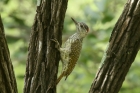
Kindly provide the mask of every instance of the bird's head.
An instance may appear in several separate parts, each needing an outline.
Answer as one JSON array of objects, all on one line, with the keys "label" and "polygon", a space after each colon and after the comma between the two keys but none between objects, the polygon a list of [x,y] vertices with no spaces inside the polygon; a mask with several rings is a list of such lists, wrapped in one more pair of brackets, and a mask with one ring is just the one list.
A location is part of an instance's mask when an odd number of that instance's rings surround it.
[{"label": "bird's head", "polygon": [[81,22],[77,22],[75,19],[71,18],[75,24],[77,29],[77,33],[82,37],[85,37],[89,31],[89,28],[85,23]]}]

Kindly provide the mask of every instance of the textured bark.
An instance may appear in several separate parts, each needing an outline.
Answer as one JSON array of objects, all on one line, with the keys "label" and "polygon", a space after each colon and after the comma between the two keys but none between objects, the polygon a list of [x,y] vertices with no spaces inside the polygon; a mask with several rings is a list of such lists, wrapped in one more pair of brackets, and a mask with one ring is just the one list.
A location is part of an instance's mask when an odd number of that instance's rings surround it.
[{"label": "textured bark", "polygon": [[66,0],[40,0],[40,5],[37,6],[37,11],[32,29],[30,40],[28,57],[26,67],[26,72],[24,89],[24,93],[56,93],[56,83],[58,68],[58,64],[60,57],[59,58],[59,53],[55,47],[55,43],[50,40],[56,38],[60,43],[61,45],[62,34],[63,24],[68,1]]},{"label": "textured bark", "polygon": [[9,48],[8,50],[7,42],[5,37],[3,24],[2,22],[1,15],[0,17],[0,93],[18,93],[17,90],[17,86],[15,76],[13,69],[12,63],[10,57]]},{"label": "textured bark", "polygon": [[128,2],[127,2],[123,12],[115,26],[111,35],[111,37],[109,41],[109,46],[106,52],[106,54],[105,58],[101,67],[98,71],[92,84],[90,89],[89,93],[118,93],[121,87],[127,73],[136,56],[139,49],[140,43],[140,0],[128,0]]}]

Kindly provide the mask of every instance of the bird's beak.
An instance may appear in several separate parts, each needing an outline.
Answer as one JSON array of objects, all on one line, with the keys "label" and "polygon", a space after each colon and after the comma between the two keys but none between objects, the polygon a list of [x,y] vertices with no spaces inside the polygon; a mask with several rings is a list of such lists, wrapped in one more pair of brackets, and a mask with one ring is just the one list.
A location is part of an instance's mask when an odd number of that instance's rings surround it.
[{"label": "bird's beak", "polygon": [[79,23],[76,21],[76,20],[71,17],[71,18],[76,25]]}]

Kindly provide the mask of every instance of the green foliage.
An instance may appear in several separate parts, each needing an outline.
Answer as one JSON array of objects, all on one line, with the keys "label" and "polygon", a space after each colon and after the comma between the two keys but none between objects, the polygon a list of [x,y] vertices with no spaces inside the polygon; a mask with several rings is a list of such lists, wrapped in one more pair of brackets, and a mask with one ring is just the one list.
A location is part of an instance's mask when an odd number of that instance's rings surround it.
[{"label": "green foliage", "polygon": [[[74,18],[78,21],[82,21],[86,23],[87,23],[90,28],[90,31],[88,36],[84,39],[82,53],[77,65],[73,72],[71,74],[65,82],[64,78],[59,84],[57,90],[58,88],[58,93],[88,93],[90,87],[96,73],[99,67],[100,63],[101,60],[110,36],[111,32],[121,13],[126,2],[127,1],[119,0],[69,0],[69,2],[67,12],[65,18],[63,34],[63,41],[64,41],[71,35],[75,32],[75,27],[70,17]],[[17,81],[18,85],[18,89],[19,93],[22,93],[24,80],[25,67],[27,58],[27,51],[29,39],[29,37],[31,29],[34,19],[36,8],[36,1],[34,0],[1,0],[4,1],[0,3],[0,9],[3,21],[4,22],[5,32],[7,39],[11,55],[11,58],[13,63]],[[140,88],[140,81],[139,76],[140,78],[140,70],[139,72],[140,61],[139,63],[140,58],[137,57],[130,70],[120,91],[120,93],[139,93],[140,91],[139,86]],[[61,73],[61,68],[60,66],[59,73]],[[140,55],[139,53],[138,56]]]}]

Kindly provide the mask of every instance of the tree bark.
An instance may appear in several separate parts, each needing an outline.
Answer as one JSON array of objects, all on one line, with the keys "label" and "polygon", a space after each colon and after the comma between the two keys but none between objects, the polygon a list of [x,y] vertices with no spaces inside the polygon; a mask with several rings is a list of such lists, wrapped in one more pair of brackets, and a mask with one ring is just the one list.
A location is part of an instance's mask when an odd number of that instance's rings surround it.
[{"label": "tree bark", "polygon": [[114,28],[109,41],[109,46],[106,52],[106,55],[101,67],[98,71],[92,84],[90,89],[89,93],[118,93],[121,87],[127,73],[136,56],[139,49],[140,43],[140,0],[128,0],[128,1],[125,6],[124,10]]},{"label": "tree bark", "polygon": [[63,25],[65,14],[67,8],[67,4],[68,0],[40,0],[37,7],[37,12],[34,21],[34,25],[33,23],[32,29],[29,46],[29,50],[27,62],[26,67],[26,72],[24,89],[24,93],[56,93],[56,82],[58,69],[58,65],[60,58],[59,53],[55,47],[55,43],[50,40],[56,38],[60,43],[61,45],[62,33]]},{"label": "tree bark", "polygon": [[18,93],[17,88],[17,86],[15,76],[13,69],[13,67],[10,57],[10,55],[7,43],[4,32],[4,29],[1,17],[0,15],[0,93]]}]

